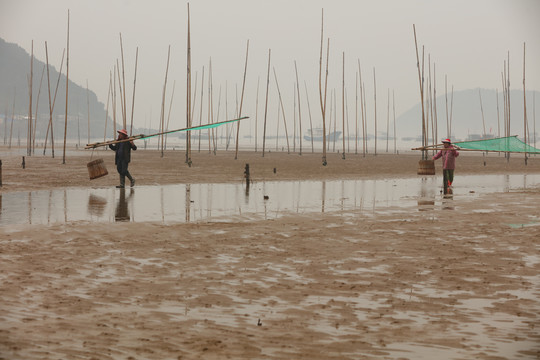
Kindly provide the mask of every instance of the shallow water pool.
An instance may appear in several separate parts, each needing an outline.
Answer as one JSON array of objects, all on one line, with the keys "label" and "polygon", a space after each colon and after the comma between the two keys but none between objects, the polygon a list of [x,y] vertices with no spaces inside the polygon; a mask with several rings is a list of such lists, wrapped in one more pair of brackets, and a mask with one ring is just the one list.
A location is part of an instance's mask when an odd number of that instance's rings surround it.
[{"label": "shallow water pool", "polygon": [[233,184],[185,184],[154,186],[140,186],[125,189],[107,188],[73,188],[62,190],[19,192],[0,194],[0,225],[23,224],[54,224],[80,221],[102,223],[109,223],[119,221],[168,223],[206,221],[232,221],[256,219],[271,219],[291,213],[320,213],[340,211],[361,211],[366,212],[389,211],[393,208],[414,208],[420,210],[428,210],[442,204],[441,209],[452,210],[455,203],[484,194],[509,191],[515,189],[537,187],[540,183],[540,175],[500,175],[460,176],[455,179],[452,198],[442,196],[441,176],[395,179],[310,181],[276,181],[252,183],[248,188],[245,183]]}]

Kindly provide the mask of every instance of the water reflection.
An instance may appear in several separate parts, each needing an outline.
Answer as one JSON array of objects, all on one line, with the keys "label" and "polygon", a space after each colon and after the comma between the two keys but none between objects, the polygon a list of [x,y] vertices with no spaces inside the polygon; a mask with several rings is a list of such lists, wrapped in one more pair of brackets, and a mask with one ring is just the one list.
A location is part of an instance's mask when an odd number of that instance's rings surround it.
[{"label": "water reflection", "polygon": [[488,176],[460,176],[454,187],[454,194],[442,196],[440,177],[374,180],[302,181],[225,184],[203,184],[155,186],[139,186],[135,189],[104,188],[100,189],[70,189],[0,194],[0,225],[19,224],[48,224],[78,221],[99,222],[111,222],[120,221],[143,222],[152,221],[165,223],[203,221],[227,221],[240,216],[244,219],[272,219],[288,213],[325,213],[335,211],[352,211],[373,212],[392,207],[407,207],[421,211],[452,210],[456,202],[483,194],[536,186],[540,181],[540,175],[492,175]]}]

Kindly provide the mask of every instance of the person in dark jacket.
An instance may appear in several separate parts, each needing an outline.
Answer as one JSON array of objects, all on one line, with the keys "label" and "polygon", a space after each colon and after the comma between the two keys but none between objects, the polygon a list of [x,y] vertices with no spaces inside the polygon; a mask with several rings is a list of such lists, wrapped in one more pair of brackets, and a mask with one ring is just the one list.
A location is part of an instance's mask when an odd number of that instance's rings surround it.
[{"label": "person in dark jacket", "polygon": [[[128,166],[130,161],[130,153],[132,149],[137,151],[137,146],[131,141],[127,141],[114,144],[110,144],[108,147],[116,152],[115,157],[115,163],[117,167],[117,170],[120,176],[120,185],[116,186],[118,188],[125,188],[125,176],[130,180],[130,185],[132,188],[135,184],[135,179],[131,175],[128,170]],[[128,138],[127,130],[123,129],[118,131],[119,135],[117,140],[124,140]]]}]

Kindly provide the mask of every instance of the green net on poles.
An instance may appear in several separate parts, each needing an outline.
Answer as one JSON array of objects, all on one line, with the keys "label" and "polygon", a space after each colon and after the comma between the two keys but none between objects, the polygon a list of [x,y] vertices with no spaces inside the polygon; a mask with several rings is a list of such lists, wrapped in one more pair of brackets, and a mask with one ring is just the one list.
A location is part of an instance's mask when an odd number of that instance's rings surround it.
[{"label": "green net on poles", "polygon": [[540,149],[534,147],[529,145],[518,139],[516,134],[516,136],[512,136],[492,139],[488,139],[473,141],[466,141],[453,143],[463,149],[469,150],[486,151],[508,152],[529,153],[540,153]]}]

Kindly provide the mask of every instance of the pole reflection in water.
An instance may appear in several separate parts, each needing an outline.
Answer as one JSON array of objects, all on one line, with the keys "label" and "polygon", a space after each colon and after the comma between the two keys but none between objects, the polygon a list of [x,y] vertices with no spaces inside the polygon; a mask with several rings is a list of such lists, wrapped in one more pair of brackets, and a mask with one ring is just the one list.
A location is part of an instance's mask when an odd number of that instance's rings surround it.
[{"label": "pole reflection in water", "polygon": [[134,190],[121,190],[108,188],[86,189],[69,189],[26,192],[9,192],[1,194],[0,225],[21,224],[49,224],[79,221],[102,222],[127,221],[141,222],[152,221],[167,223],[202,221],[227,221],[248,214],[247,219],[271,219],[290,213],[325,213],[335,211],[377,211],[390,207],[427,209],[443,200],[445,209],[453,208],[453,202],[473,199],[479,195],[519,188],[537,186],[540,181],[540,174],[529,174],[525,177],[521,175],[500,175],[460,176],[455,188],[453,200],[441,198],[440,177],[376,180],[370,179],[364,180],[256,182],[250,183],[248,196],[243,182],[235,184],[204,184],[153,186],[141,186]]},{"label": "pole reflection in water", "polygon": [[191,214],[191,184],[186,184],[186,189],[185,194],[186,192],[185,199],[185,220],[188,224],[190,222]]}]

